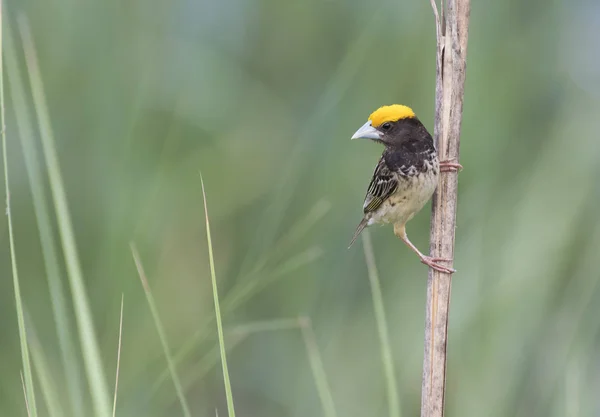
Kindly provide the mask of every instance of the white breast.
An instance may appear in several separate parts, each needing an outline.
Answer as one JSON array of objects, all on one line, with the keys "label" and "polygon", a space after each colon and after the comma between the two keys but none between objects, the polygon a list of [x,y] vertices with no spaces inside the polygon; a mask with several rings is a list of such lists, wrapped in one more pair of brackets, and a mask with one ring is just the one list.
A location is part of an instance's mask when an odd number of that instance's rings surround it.
[{"label": "white breast", "polygon": [[431,170],[414,176],[400,178],[400,185],[394,194],[382,204],[380,208],[371,214],[368,225],[394,223],[405,223],[411,219],[426,203],[431,197],[438,183],[437,171]]}]

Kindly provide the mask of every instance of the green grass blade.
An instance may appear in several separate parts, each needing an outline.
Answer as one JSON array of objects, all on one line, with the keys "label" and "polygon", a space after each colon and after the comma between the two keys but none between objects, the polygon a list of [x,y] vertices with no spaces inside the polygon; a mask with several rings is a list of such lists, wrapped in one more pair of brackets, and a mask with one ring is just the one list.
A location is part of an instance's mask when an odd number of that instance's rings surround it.
[{"label": "green grass blade", "polygon": [[21,17],[19,25],[23,43],[33,98],[39,125],[43,151],[47,166],[49,178],[69,280],[84,362],[96,416],[101,417],[110,417],[111,403],[94,328],[93,320],[89,305],[80,264],[65,191],[55,147],[54,140],[41,77],[33,42],[28,25],[25,19]]},{"label": "green grass blade", "polygon": [[43,177],[40,169],[38,152],[34,143],[34,126],[28,111],[24,85],[18,65],[16,48],[9,25],[5,25],[6,43],[5,53],[7,57],[6,65],[11,93],[12,104],[16,119],[16,124],[22,148],[31,191],[49,289],[52,309],[61,354],[62,366],[65,371],[67,389],[69,393],[72,414],[78,416],[83,414],[83,393],[82,389],[80,365],[76,355],[75,343],[73,339],[71,323],[68,314],[68,307],[60,274],[58,250],[53,235],[51,218],[43,183]]},{"label": "green grass blade", "polygon": [[319,351],[315,335],[312,327],[311,320],[307,317],[299,317],[298,322],[305,345],[311,369],[316,386],[317,391],[322,405],[324,417],[337,417],[335,406],[324,368],[323,362]]},{"label": "green grass blade", "polygon": [[37,332],[26,310],[26,324],[29,331],[29,343],[33,365],[33,369],[37,377],[41,393],[45,403],[49,417],[63,417],[68,414],[65,413],[58,393],[56,389],[58,386],[55,378],[53,378],[52,372],[45,354],[42,345],[37,336]]},{"label": "green grass blade", "polygon": [[26,401],[28,408],[28,416],[37,417],[37,412],[31,365],[30,362],[22,301],[18,273],[11,211],[10,198],[9,176],[5,122],[4,89],[3,56],[2,28],[3,12],[2,4],[0,1],[0,129],[2,140],[2,144],[6,198],[6,212],[8,224],[9,243],[15,300],[18,324],[23,370],[23,384],[25,389]]},{"label": "green grass blade", "polygon": [[223,376],[229,417],[235,417],[235,412],[230,380],[227,363],[221,314],[220,309],[217,285],[214,261],[207,204],[204,183],[201,175],[201,180],[206,226],[206,230],[210,269],[215,309],[215,313],[220,350]]},{"label": "green grass blade", "polygon": [[389,413],[389,417],[400,417],[401,413],[398,397],[398,392],[392,353],[391,344],[389,339],[387,322],[380,283],[372,245],[370,235],[368,230],[364,230],[362,236],[365,256],[373,301],[374,311],[378,334],[381,346],[381,355],[386,384]]},{"label": "green grass blade", "polygon": [[29,403],[27,397],[27,390],[25,385],[24,376],[23,378],[23,373],[21,370],[20,374],[22,385],[24,395],[25,407],[26,405],[26,410],[28,417],[31,417],[31,412],[29,407]]},{"label": "green grass blade", "polygon": [[120,311],[119,332],[118,344],[116,365],[115,380],[115,384],[113,402],[113,406],[112,417],[116,417],[116,411],[117,399],[119,376],[120,364],[122,341],[123,317],[124,295],[123,293],[122,295]]},{"label": "green grass blade", "polygon": [[185,417],[191,417],[190,410],[184,395],[182,385],[176,371],[176,369],[168,343],[162,322],[158,313],[158,310],[151,291],[149,285],[139,254],[134,244],[130,244],[132,254],[138,273],[140,279],[146,295],[147,300],[156,328],[166,359],[170,374],[174,384],[176,392],[178,396],[183,413]]}]

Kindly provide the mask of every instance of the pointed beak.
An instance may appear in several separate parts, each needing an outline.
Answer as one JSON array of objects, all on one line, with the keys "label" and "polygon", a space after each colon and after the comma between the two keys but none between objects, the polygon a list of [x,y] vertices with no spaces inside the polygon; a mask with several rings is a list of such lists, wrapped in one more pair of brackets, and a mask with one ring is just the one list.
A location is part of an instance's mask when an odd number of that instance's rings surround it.
[{"label": "pointed beak", "polygon": [[357,139],[361,138],[366,139],[372,139],[376,140],[381,138],[381,133],[376,129],[372,125],[370,120],[369,120],[355,132],[351,139]]}]

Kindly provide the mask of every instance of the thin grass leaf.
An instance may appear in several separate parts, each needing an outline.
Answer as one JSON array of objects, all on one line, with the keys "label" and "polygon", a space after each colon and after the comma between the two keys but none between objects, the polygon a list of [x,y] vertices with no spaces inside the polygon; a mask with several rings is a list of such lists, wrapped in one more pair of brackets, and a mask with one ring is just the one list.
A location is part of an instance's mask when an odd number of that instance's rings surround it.
[{"label": "thin grass leaf", "polygon": [[7,58],[6,64],[17,129],[23,152],[27,174],[32,195],[34,209],[39,235],[50,295],[53,317],[56,329],[61,356],[62,366],[65,372],[67,389],[71,403],[71,411],[74,416],[84,415],[80,364],[77,358],[75,344],[73,338],[71,321],[68,314],[69,309],[66,298],[59,267],[59,255],[53,235],[51,218],[43,183],[43,177],[40,169],[38,152],[34,143],[34,125],[29,115],[24,85],[18,64],[16,48],[9,25],[5,25],[6,43],[5,51]]},{"label": "thin grass leaf", "polygon": [[88,300],[78,255],[70,214],[56,150],[40,72],[35,49],[29,26],[24,16],[20,16],[19,24],[31,86],[32,94],[41,135],[43,151],[46,162],[48,173],[63,249],[79,333],[81,347],[95,413],[99,417],[110,417],[110,398],[104,373],[104,369],[94,329],[93,320]]},{"label": "thin grass leaf", "polygon": [[37,378],[41,393],[45,403],[49,417],[64,417],[66,414],[56,389],[58,385],[54,377],[45,355],[42,345],[38,339],[36,330],[33,324],[29,318],[30,317],[27,311],[25,311],[26,317],[26,324],[28,331],[28,340],[32,358],[33,368]]},{"label": "thin grass leaf", "polygon": [[25,404],[27,413],[28,416],[31,417],[31,413],[29,407],[29,403],[27,397],[27,390],[25,384],[25,382],[23,377],[23,373],[24,372],[20,371],[20,375],[22,384],[23,391]]},{"label": "thin grass leaf", "polygon": [[165,356],[170,374],[184,415],[186,417],[191,417],[190,409],[185,398],[181,383],[176,371],[176,368],[173,360],[162,322],[151,291],[149,285],[139,254],[134,244],[132,242],[130,246],[132,254],[138,273],[141,282],[145,292],[147,300]]},{"label": "thin grass leaf", "polygon": [[387,322],[380,283],[373,250],[370,234],[368,230],[364,230],[362,235],[363,245],[371,289],[375,317],[379,339],[381,347],[381,357],[385,378],[387,393],[389,417],[401,417],[400,404],[399,405],[397,384],[390,340],[389,339]]},{"label": "thin grass leaf", "polygon": [[219,342],[223,376],[229,417],[235,417],[235,412],[231,387],[230,378],[228,370],[222,322],[219,301],[216,277],[210,229],[210,228],[205,189],[203,180],[201,175],[200,175],[204,205],[207,241],[209,256],[210,271],[211,275],[217,330]]},{"label": "thin grass leaf", "polygon": [[28,347],[24,316],[17,265],[10,200],[9,176],[5,122],[4,89],[3,53],[2,30],[3,13],[2,2],[0,2],[0,130],[2,138],[2,146],[4,169],[6,200],[6,212],[8,224],[9,240],[14,292],[19,334],[21,353],[23,367],[24,377],[22,377],[28,410],[28,416],[37,417],[37,412],[34,387]]},{"label": "thin grass leaf", "polygon": [[116,410],[118,387],[119,377],[120,363],[122,340],[123,316],[124,294],[122,294],[120,311],[119,332],[118,345],[116,367],[115,380],[115,384],[113,402],[113,409],[112,416],[115,417],[116,415]]},{"label": "thin grass leaf", "polygon": [[323,408],[323,415],[326,417],[337,417],[335,406],[324,368],[323,362],[320,354],[310,319],[307,317],[299,317],[298,322],[305,345],[317,391]]}]

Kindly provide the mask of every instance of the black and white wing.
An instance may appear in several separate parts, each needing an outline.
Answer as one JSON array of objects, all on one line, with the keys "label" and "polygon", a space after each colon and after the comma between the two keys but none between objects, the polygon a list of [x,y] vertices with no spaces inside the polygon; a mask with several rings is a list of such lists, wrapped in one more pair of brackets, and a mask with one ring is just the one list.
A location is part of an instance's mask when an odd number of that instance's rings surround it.
[{"label": "black and white wing", "polygon": [[377,210],[396,190],[398,186],[397,177],[388,167],[383,154],[376,167],[371,181],[366,194],[363,206],[363,210],[365,215],[357,227],[350,243],[350,247],[354,243],[362,231],[368,224],[370,216],[368,214]]},{"label": "black and white wing", "polygon": [[398,186],[397,176],[389,169],[383,155],[376,166],[376,167],[371,181],[366,194],[363,206],[363,210],[365,214],[376,211],[396,190]]}]

